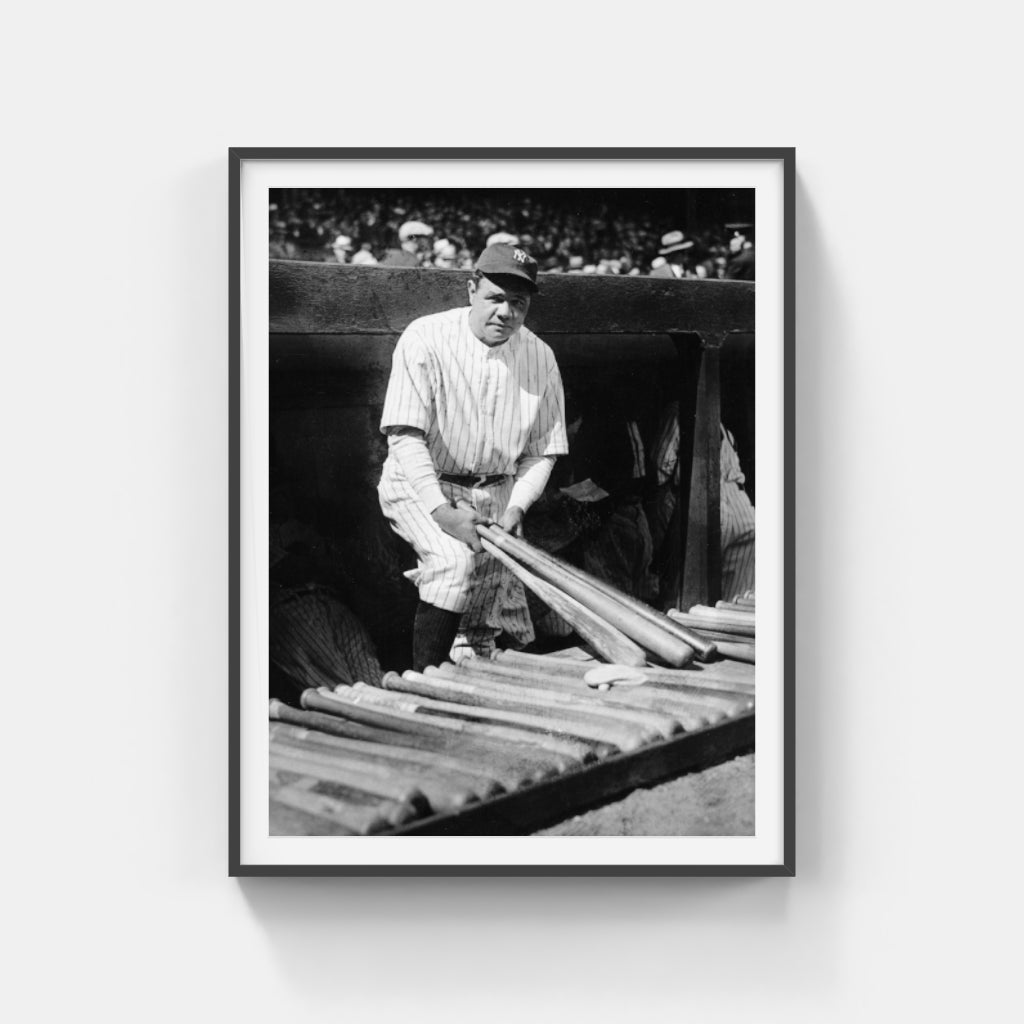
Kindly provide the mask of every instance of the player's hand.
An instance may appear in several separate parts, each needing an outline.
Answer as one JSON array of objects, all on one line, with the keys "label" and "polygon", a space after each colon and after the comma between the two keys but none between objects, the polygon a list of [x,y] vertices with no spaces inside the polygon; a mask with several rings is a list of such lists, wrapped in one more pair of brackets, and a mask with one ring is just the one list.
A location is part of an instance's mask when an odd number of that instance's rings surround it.
[{"label": "player's hand", "polygon": [[499,522],[500,527],[510,534],[516,537],[522,537],[523,531],[522,524],[524,513],[522,509],[517,506],[510,506],[506,510]]},{"label": "player's hand", "polygon": [[433,519],[444,532],[470,547],[473,552],[478,553],[482,552],[483,548],[476,530],[476,523],[486,523],[487,519],[471,508],[465,505],[455,508],[447,504],[438,507],[431,514]]}]

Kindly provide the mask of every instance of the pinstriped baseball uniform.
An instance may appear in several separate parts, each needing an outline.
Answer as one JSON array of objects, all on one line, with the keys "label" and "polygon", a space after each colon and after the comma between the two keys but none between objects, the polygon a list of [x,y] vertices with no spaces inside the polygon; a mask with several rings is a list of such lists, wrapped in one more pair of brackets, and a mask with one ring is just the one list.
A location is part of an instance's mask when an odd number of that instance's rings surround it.
[{"label": "pinstriped baseball uniform", "polygon": [[[468,500],[479,513],[498,520],[512,499],[526,511],[532,490],[514,478],[523,472],[521,461],[567,454],[563,392],[558,368],[550,348],[524,326],[503,344],[489,347],[474,336],[469,325],[469,306],[417,319],[403,333],[396,348],[380,428],[410,426],[423,431],[435,472],[456,475],[504,475],[501,481],[477,488],[439,480],[443,501]],[[521,584],[488,554],[475,555],[467,546],[440,529],[394,453],[389,451],[378,490],[381,507],[396,533],[414,547],[419,566],[406,574],[418,587],[421,601],[463,615],[463,631],[482,630],[505,631],[524,644],[534,638]]]},{"label": "pinstriped baseball uniform", "polygon": [[[722,596],[728,600],[754,588],[755,574],[755,511],[742,485],[745,481],[731,435],[723,425],[720,453],[720,500],[722,567]],[[675,488],[679,483],[679,469],[678,452],[679,444],[678,403],[673,403],[666,412],[655,453],[655,465],[659,484],[664,485],[671,479],[673,488],[663,487],[656,509],[656,531],[660,539],[668,528],[675,506]]]}]

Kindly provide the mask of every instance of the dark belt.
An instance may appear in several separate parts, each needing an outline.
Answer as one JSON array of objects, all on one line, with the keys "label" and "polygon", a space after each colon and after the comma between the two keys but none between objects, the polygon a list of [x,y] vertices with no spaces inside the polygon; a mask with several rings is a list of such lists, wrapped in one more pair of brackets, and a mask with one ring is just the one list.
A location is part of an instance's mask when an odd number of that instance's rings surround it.
[{"label": "dark belt", "polygon": [[509,474],[497,474],[487,475],[483,474],[471,475],[463,475],[440,473],[440,480],[469,488],[478,488],[498,483],[506,479]]}]

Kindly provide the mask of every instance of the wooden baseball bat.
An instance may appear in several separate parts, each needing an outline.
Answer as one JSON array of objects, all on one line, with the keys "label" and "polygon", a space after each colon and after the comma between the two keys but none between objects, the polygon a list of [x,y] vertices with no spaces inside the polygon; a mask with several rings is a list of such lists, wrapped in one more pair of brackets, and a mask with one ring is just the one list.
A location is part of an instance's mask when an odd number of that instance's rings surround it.
[{"label": "wooden baseball bat", "polygon": [[[598,692],[589,687],[582,677],[533,675],[533,685],[550,687],[556,692],[567,692],[585,700],[613,709],[613,714],[621,713],[614,709],[629,708],[670,715],[685,730],[690,731],[715,723],[727,715],[735,714],[752,706],[752,698],[746,695],[705,690],[678,684],[668,686],[652,681],[639,686],[617,688],[613,686],[609,691]],[[466,664],[435,670],[445,672],[457,679],[475,671],[473,662],[480,659],[473,659]],[[490,667],[496,678],[512,683],[508,676],[501,674],[516,670],[510,666],[491,661]],[[476,674],[483,679],[487,678],[487,669],[482,669]]]},{"label": "wooden baseball bat", "polygon": [[[717,663],[695,669],[674,670],[660,667],[649,666],[642,670],[651,683],[666,683],[670,685],[683,685],[701,691],[725,691],[740,696],[754,694],[754,683],[721,677],[726,673],[726,666]],[[586,672],[597,666],[598,662],[507,650],[494,652],[492,659],[496,664],[530,667],[555,675],[582,679]]]},{"label": "wooden baseball bat", "polygon": [[340,788],[328,794],[341,799],[351,799],[359,794],[375,802],[390,824],[399,825],[429,812],[429,805],[423,793],[419,789],[401,784],[352,767],[339,765],[331,767],[311,763],[308,759],[292,756],[291,752],[272,748],[270,752],[270,766],[273,770],[290,772],[296,775],[307,776]]},{"label": "wooden baseball bat", "polygon": [[[621,747],[616,743],[594,735],[593,730],[576,728],[570,723],[499,709],[479,707],[420,696],[414,697],[403,692],[399,694],[403,704],[413,700],[416,709],[433,716],[468,720],[493,725],[501,725],[519,729],[540,736],[552,736],[586,742],[593,747],[598,757],[604,757],[621,752]],[[386,673],[385,683],[394,675],[400,687],[404,681],[393,673]]]},{"label": "wooden baseball bat", "polygon": [[[580,678],[533,675],[526,686],[538,687],[555,703],[572,699],[585,706],[592,705],[603,709],[602,713],[614,718],[646,724],[656,729],[664,739],[682,730],[691,731],[704,727],[722,716],[693,702],[684,703],[680,698],[665,699],[650,688],[638,687],[600,693],[592,689]],[[520,690],[523,680],[517,685],[513,678],[502,675],[498,670],[503,668],[507,672],[510,668],[489,661],[490,672],[482,670],[474,674],[472,662],[484,659],[471,659],[471,663],[458,666],[447,664],[438,669],[428,668],[425,674],[442,673],[453,679],[479,680],[484,683],[502,682]]]},{"label": "wooden baseball bat", "polygon": [[580,636],[593,646],[598,653],[612,662],[636,666],[645,665],[647,660],[645,652],[622,632],[588,607],[551,583],[542,579],[501,549],[485,531],[489,528],[478,524],[482,546],[493,556],[501,562],[546,604],[564,618]]},{"label": "wooden baseball bat", "polygon": [[379,724],[415,734],[436,737],[440,734],[460,741],[467,740],[500,750],[516,757],[551,760],[559,771],[594,761],[599,754],[592,745],[566,738],[558,738],[501,726],[425,714],[411,697],[367,687],[365,692],[357,686],[340,688],[334,692],[317,691],[322,696],[331,697],[339,706],[330,713],[368,724]]},{"label": "wooden baseball bat", "polygon": [[742,611],[731,611],[699,604],[691,606],[688,613],[693,616],[706,619],[711,623],[722,622],[754,628],[756,623],[756,613],[748,610]]},{"label": "wooden baseball bat", "polygon": [[544,679],[529,681],[524,678],[512,679],[495,672],[487,673],[485,659],[469,659],[482,663],[480,670],[475,672],[473,665],[428,667],[423,674],[429,678],[436,677],[480,687],[513,701],[558,709],[574,709],[587,714],[617,722],[630,723],[644,730],[649,736],[649,741],[670,738],[682,729],[681,723],[670,715],[643,707],[603,700],[600,695],[587,687],[545,686]]},{"label": "wooden baseball bat", "polygon": [[[682,638],[667,616],[625,594],[603,581],[492,525],[477,527],[478,531],[535,574],[589,609],[623,633],[658,660],[677,668],[692,662],[696,650],[706,658],[713,653],[710,645],[698,637]],[[612,662],[627,664],[613,657]]]},{"label": "wooden baseball bat", "polygon": [[526,716],[542,724],[546,729],[566,731],[586,739],[612,744],[624,751],[636,750],[658,738],[647,730],[628,723],[603,720],[598,716],[575,709],[555,708],[536,701],[521,700],[481,685],[457,682],[438,677],[429,677],[411,671],[403,674],[399,683],[385,681],[385,686],[391,688],[398,686],[402,691],[464,707]]},{"label": "wooden baseball bat", "polygon": [[[341,715],[346,706],[308,689],[301,697],[304,706],[317,713],[319,721],[307,719],[311,712],[288,709],[276,717],[308,730],[315,730],[318,737],[335,737],[391,746],[421,754],[439,765],[450,760],[452,768],[483,776],[486,784],[496,780],[503,788],[511,790],[535,783],[564,771],[572,762],[552,756],[535,755],[529,757],[501,751],[494,742],[486,746],[452,734],[447,730],[409,729],[405,731],[371,726]],[[327,728],[323,728],[322,714],[330,716]]]},{"label": "wooden baseball bat", "polygon": [[714,608],[726,611],[753,612],[755,608],[750,604],[742,604],[742,603],[717,600]]},{"label": "wooden baseball bat", "polygon": [[751,664],[755,663],[754,644],[746,644],[736,643],[720,640],[715,641],[718,652],[721,657],[737,661]]},{"label": "wooden baseball bat", "polygon": [[752,647],[756,642],[755,637],[737,633],[723,632],[706,624],[704,625],[691,627],[693,631],[698,633],[710,642],[714,642],[716,646],[719,641],[745,644]]},{"label": "wooden baseball bat", "polygon": [[291,727],[282,723],[276,732],[272,729],[272,739],[277,750],[283,753],[307,758],[329,766],[348,763],[345,758],[355,758],[354,763],[384,767],[396,779],[415,779],[416,786],[423,792],[432,810],[437,813],[454,813],[471,804],[504,793],[505,789],[493,779],[487,780],[478,775],[454,769],[446,764],[410,759],[391,748],[381,748],[376,744],[324,736],[322,742],[310,738],[307,730],[299,730],[304,736],[280,731]]},{"label": "wooden baseball bat", "polygon": [[364,835],[387,831],[392,825],[376,806],[370,806],[354,804],[320,793],[309,787],[317,785],[316,780],[303,777],[292,785],[274,785],[270,795],[270,801],[329,822],[331,827],[329,834],[354,835]]},{"label": "wooden baseball bat", "polygon": [[[750,699],[740,696],[663,687],[653,684],[615,689],[605,692],[597,692],[580,679],[548,677],[535,677],[533,682],[557,704],[571,701],[581,707],[618,720],[633,721],[653,729],[665,739],[681,730],[693,731],[716,723],[749,707]],[[447,665],[449,676],[457,680],[469,679],[468,673],[474,672],[474,662],[481,659],[474,659],[460,666]],[[524,686],[499,676],[489,680],[483,670],[476,678],[485,686],[501,679],[515,693],[524,690]],[[499,666],[492,662],[490,666],[496,670]],[[427,673],[444,671],[427,669]]]},{"label": "wooden baseball bat", "polygon": [[[429,802],[419,785],[419,780],[412,777],[411,773],[398,771],[392,765],[377,759],[338,752],[326,758],[312,751],[303,751],[275,740],[271,745],[272,755],[298,761],[320,762],[353,780],[353,788],[360,788],[367,792],[403,803],[407,803],[421,811],[429,811]],[[327,777],[310,770],[307,774],[320,778]],[[344,779],[337,777],[334,781],[345,784]]]},{"label": "wooden baseball bat", "polygon": [[388,742],[357,740],[323,733],[280,721],[271,726],[271,736],[286,744],[318,749],[328,754],[333,751],[355,754],[398,764],[404,768],[423,769],[429,775],[435,773],[444,784],[450,783],[454,789],[464,789],[471,799],[475,796],[486,799],[504,792],[507,788],[497,773],[490,770],[491,766],[445,753],[419,750]]},{"label": "wooden baseball bat", "polygon": [[730,634],[734,640],[737,637],[754,637],[754,627],[746,624],[736,624],[719,620],[713,620],[670,609],[668,613],[669,617],[686,627],[704,632],[711,630],[719,634]]}]

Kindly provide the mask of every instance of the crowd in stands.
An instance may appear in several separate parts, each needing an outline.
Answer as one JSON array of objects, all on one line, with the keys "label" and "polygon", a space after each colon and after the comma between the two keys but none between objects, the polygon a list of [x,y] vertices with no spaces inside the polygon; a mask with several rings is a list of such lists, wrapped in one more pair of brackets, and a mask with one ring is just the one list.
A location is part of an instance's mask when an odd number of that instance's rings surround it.
[{"label": "crowd in stands", "polygon": [[[597,192],[583,200],[574,199],[589,190],[539,190],[529,194],[496,191],[396,191],[277,189],[270,194],[270,254],[271,258],[363,264],[471,269],[477,256],[491,240],[504,240],[523,247],[538,260],[544,273],[646,275],[669,262],[673,274],[662,271],[663,276],[713,279],[753,275],[752,224],[725,224],[711,220],[681,232],[678,213],[645,201],[640,190],[618,190],[610,202]],[[746,265],[741,275],[731,270],[738,254],[746,249]],[[721,207],[709,204],[712,214]]]}]

